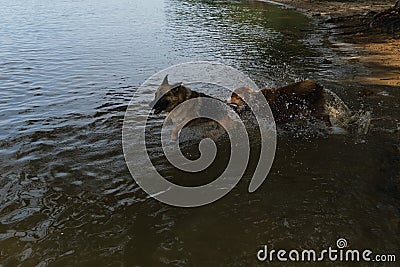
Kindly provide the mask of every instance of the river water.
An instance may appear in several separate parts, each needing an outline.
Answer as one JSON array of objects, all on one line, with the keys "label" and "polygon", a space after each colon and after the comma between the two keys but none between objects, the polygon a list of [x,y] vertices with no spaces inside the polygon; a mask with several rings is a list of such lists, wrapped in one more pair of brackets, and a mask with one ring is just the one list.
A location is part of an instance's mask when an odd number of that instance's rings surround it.
[{"label": "river water", "polygon": [[[398,253],[400,247],[399,148],[400,133],[399,89],[391,87],[378,87],[383,93],[370,97],[360,96],[358,92],[366,87],[347,83],[346,78],[369,72],[356,62],[350,63],[342,58],[355,55],[353,50],[342,51],[328,41],[327,31],[318,26],[318,22],[292,10],[261,2],[221,1],[157,0],[12,1],[4,0],[0,12],[0,262],[6,266],[72,266],[246,266],[258,264],[256,254],[264,243],[276,249],[322,249],[335,245],[338,238],[346,238],[352,248],[368,248],[377,253]],[[147,196],[134,182],[125,163],[121,140],[122,124],[125,111],[135,91],[145,80],[156,72],[172,65],[195,60],[219,61],[243,71],[260,86],[279,86],[304,78],[313,78],[338,95],[353,111],[372,112],[372,124],[367,134],[315,135],[298,135],[296,129],[278,137],[276,157],[268,178],[256,192],[249,194],[247,190],[250,175],[224,198],[210,205],[192,209],[176,208],[161,203]]]}]

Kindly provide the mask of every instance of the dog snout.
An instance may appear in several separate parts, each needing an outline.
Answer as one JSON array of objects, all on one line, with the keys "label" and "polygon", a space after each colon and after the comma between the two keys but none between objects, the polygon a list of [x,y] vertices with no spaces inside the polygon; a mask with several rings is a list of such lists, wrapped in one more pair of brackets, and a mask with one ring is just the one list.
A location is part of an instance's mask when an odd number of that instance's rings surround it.
[{"label": "dog snout", "polygon": [[154,109],[154,114],[158,114],[166,110],[169,104],[169,102],[168,100],[164,98],[159,98],[161,99],[157,99],[151,102],[154,102],[150,104],[154,104],[150,106]]}]

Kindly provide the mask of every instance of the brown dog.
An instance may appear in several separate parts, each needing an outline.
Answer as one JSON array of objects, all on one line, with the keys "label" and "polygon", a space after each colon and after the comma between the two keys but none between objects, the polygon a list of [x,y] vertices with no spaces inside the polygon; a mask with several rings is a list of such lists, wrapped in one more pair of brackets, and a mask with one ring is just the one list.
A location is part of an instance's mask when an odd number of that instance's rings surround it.
[{"label": "brown dog", "polygon": [[[294,83],[278,88],[265,88],[261,90],[262,93],[268,102],[274,117],[276,123],[286,123],[300,119],[313,117],[324,122],[326,126],[331,127],[330,119],[325,107],[326,101],[324,90],[322,86],[312,80],[306,80]],[[254,90],[247,87],[241,87],[233,91],[229,102],[236,105],[239,112],[247,108],[247,106],[243,99],[247,97],[249,100],[253,96]]]},{"label": "brown dog", "polygon": [[[189,122],[187,118],[191,117],[200,118],[195,121],[191,121],[190,124],[201,122],[202,123],[210,123],[210,121],[206,119],[201,119],[209,110],[221,118],[219,118],[225,125],[229,125],[229,119],[225,116],[223,111],[217,107],[215,109],[204,104],[204,98],[211,98],[223,102],[228,109],[229,107],[225,102],[202,93],[194,91],[182,85],[182,83],[178,83],[170,85],[168,81],[168,75],[166,75],[162,83],[156,91],[154,100],[150,103],[150,107],[154,110],[154,114],[158,114],[165,111],[168,114],[164,121],[164,123],[171,121],[173,125],[171,136],[171,140],[177,140],[179,130]],[[187,105],[179,110],[178,112],[170,113],[173,109],[182,103],[193,98],[196,101],[192,101]]]}]

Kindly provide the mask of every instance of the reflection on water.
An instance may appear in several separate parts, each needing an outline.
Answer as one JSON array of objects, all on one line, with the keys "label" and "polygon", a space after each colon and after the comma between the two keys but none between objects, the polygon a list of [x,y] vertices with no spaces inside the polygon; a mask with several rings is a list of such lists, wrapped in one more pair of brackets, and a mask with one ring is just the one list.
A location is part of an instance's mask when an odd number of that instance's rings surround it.
[{"label": "reflection on water", "polygon": [[[338,237],[345,237],[352,247],[371,248],[381,252],[396,252],[399,248],[399,200],[397,191],[399,170],[399,91],[392,88],[382,88],[390,94],[361,99],[357,94],[361,87],[342,83],[344,76],[362,71],[358,65],[345,65],[329,46],[323,34],[309,30],[315,27],[312,21],[295,12],[259,2],[225,2],[168,0],[68,1],[33,1],[18,2],[5,0],[0,11],[2,19],[0,61],[0,262],[12,266],[22,262],[26,265],[78,265],[95,264],[155,266],[161,265],[192,266],[253,265],[256,259],[255,254],[262,243],[284,248],[318,248],[332,246]],[[244,71],[261,86],[281,85],[302,78],[314,78],[341,97],[352,110],[372,111],[372,127],[364,142],[359,142],[351,134],[309,138],[284,135],[279,138],[276,158],[268,179],[260,189],[251,195],[246,192],[250,174],[227,196],[214,204],[195,209],[182,209],[166,206],[148,197],[132,180],[125,164],[121,144],[121,131],[124,112],[136,88],[156,71],[171,65],[191,60],[216,60]],[[151,92],[139,101],[151,100]]]}]

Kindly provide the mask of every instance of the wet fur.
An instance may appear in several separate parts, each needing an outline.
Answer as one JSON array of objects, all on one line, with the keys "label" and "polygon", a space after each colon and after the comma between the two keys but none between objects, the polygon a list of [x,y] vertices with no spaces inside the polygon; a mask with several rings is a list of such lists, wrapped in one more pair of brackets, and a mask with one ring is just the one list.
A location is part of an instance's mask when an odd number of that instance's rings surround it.
[{"label": "wet fur", "polygon": [[[188,123],[188,126],[198,123],[213,123],[206,119],[202,119],[202,112],[205,107],[203,103],[203,98],[213,98],[203,93],[194,91],[179,83],[173,85],[169,85],[167,76],[156,91],[154,100],[149,105],[154,109],[156,114],[163,112],[167,113],[167,117],[165,118],[164,123],[172,122],[173,126],[171,136],[171,140],[177,140],[179,130]],[[186,107],[178,112],[170,113],[173,109],[182,103],[191,99],[196,99],[196,101],[192,102]],[[187,119],[190,115],[194,115],[197,119],[188,122]],[[229,119],[223,117],[220,119]]]},{"label": "wet fur", "polygon": [[[278,88],[265,88],[261,90],[262,93],[268,102],[274,117],[276,123],[288,123],[299,119],[312,117],[324,122],[326,126],[330,127],[331,123],[325,107],[326,101],[324,90],[322,86],[312,80],[306,80],[294,83]],[[239,111],[245,110],[247,106],[245,102],[243,101],[242,96],[252,97],[254,90],[247,87],[242,87],[235,90],[232,94],[230,102],[237,105]]]}]

